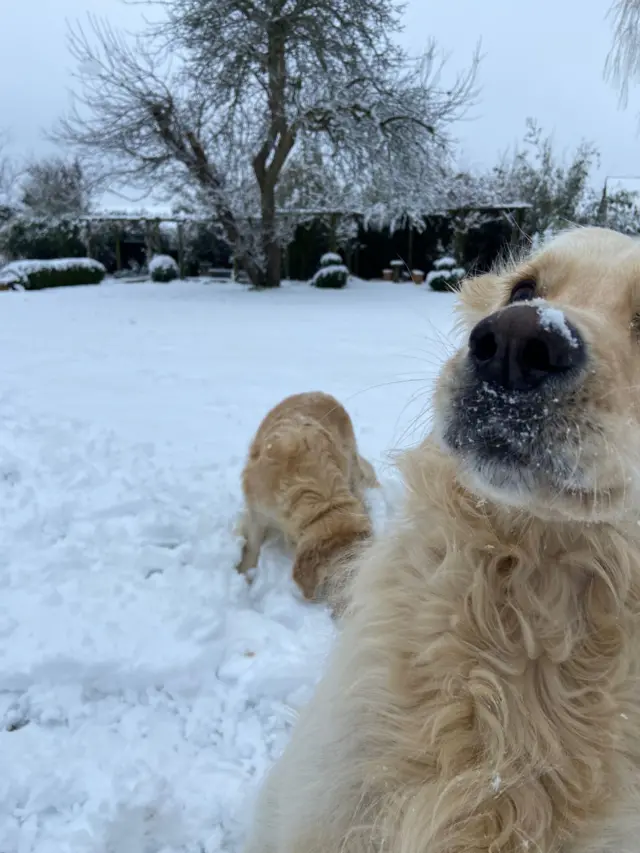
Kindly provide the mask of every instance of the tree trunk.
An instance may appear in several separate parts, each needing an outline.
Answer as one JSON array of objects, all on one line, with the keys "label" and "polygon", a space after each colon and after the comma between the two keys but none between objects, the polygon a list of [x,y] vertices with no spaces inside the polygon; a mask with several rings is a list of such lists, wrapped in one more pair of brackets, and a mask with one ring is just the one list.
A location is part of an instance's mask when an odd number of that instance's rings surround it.
[{"label": "tree trunk", "polygon": [[268,103],[271,122],[264,141],[253,160],[253,166],[261,197],[261,233],[262,269],[258,287],[269,288],[280,286],[282,259],[281,248],[277,238],[275,189],[282,169],[295,143],[295,131],[286,123],[285,94],[287,74],[285,51],[285,34],[282,20],[278,17],[268,25]]},{"label": "tree trunk", "polygon": [[264,284],[263,286],[267,288],[275,287],[279,287],[281,282],[281,249],[279,243],[273,240],[265,247],[266,259],[266,271]]},{"label": "tree trunk", "polygon": [[265,288],[280,287],[281,271],[281,251],[276,232],[276,214],[275,189],[270,183],[262,186],[261,213],[262,247],[264,259],[264,269],[262,279],[259,286]]}]

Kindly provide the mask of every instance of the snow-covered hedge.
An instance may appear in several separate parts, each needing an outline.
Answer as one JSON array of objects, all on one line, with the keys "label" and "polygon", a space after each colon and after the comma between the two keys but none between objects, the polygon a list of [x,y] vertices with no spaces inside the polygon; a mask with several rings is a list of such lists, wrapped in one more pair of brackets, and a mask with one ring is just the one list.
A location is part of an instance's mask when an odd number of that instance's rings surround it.
[{"label": "snow-covered hedge", "polygon": [[342,264],[331,264],[333,265],[322,266],[316,273],[311,281],[312,285],[318,288],[329,289],[339,289],[343,288],[347,285],[349,276],[349,271],[347,267]]},{"label": "snow-covered hedge", "polygon": [[333,266],[342,265],[343,263],[342,257],[338,254],[333,252],[330,252],[323,254],[320,260],[320,267],[328,267]]},{"label": "snow-covered hedge", "polygon": [[0,270],[0,279],[9,283],[18,284],[28,290],[36,290],[54,287],[81,285],[99,284],[103,279],[106,273],[105,267],[99,262],[89,258],[62,258],[47,260],[23,260],[10,262]]},{"label": "snow-covered hedge", "polygon": [[149,272],[151,279],[155,282],[167,283],[179,277],[179,268],[174,258],[168,255],[155,255],[151,260],[149,264]]},{"label": "snow-covered hedge", "polygon": [[455,258],[448,256],[439,259],[434,264],[434,269],[426,276],[426,283],[433,291],[444,292],[455,290],[459,287],[460,283],[465,276],[465,270],[457,265]]}]

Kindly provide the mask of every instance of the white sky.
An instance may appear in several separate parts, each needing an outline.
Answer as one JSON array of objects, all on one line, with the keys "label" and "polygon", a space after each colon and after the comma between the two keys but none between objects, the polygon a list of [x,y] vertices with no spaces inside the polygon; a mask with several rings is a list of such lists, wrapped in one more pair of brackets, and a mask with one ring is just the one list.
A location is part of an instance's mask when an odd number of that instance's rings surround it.
[{"label": "white sky", "polygon": [[[561,149],[574,146],[584,137],[594,141],[602,151],[602,175],[640,175],[640,140],[638,118],[640,111],[640,90],[633,92],[628,110],[618,109],[617,93],[603,79],[603,69],[611,37],[611,27],[606,15],[610,0],[459,0],[407,0],[405,44],[417,52],[432,35],[451,53],[451,71],[467,62],[478,39],[482,40],[484,58],[480,73],[481,99],[472,116],[458,128],[467,165],[491,165],[502,151],[522,137],[526,116],[536,117],[547,131],[552,131]],[[42,130],[50,126],[67,105],[72,65],[65,40],[66,22],[92,14],[107,16],[116,25],[135,28],[142,12],[115,0],[5,0],[0,18],[2,41],[0,57],[0,126],[10,131],[15,152],[22,157],[45,152],[50,146],[42,137]]]},{"label": "white sky", "polygon": [[553,133],[560,148],[576,146],[583,137],[595,141],[601,152],[603,175],[640,175],[640,87],[631,93],[627,110],[618,109],[618,92],[603,78],[604,65],[612,41],[612,23],[606,16],[612,0],[427,0],[408,0],[406,37],[409,48],[418,49],[425,36],[431,33],[452,52],[452,65],[462,64],[480,38],[484,57],[480,71],[481,99],[473,113],[477,120],[463,124],[459,134],[470,162],[493,163],[496,154],[522,137],[527,116],[536,117],[545,129]]}]

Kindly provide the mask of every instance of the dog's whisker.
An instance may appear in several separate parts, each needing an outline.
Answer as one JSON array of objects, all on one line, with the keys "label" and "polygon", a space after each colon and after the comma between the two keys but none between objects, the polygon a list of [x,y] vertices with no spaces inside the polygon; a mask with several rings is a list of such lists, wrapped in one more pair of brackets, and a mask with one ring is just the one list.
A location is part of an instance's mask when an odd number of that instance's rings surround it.
[{"label": "dog's whisker", "polygon": [[428,396],[426,404],[421,409],[407,425],[395,442],[396,445],[402,445],[412,434],[419,433],[417,440],[420,441],[424,439],[425,435],[425,425],[429,423],[433,405],[431,398],[427,389],[418,389],[411,397],[402,409],[397,422],[399,421],[404,413],[423,396]]}]

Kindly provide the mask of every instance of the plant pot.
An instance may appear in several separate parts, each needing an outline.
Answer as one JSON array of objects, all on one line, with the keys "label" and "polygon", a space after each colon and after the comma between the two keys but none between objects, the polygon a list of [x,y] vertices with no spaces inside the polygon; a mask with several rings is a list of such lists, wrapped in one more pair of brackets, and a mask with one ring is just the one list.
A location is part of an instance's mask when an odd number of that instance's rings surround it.
[{"label": "plant pot", "polygon": [[392,280],[397,283],[401,283],[402,280],[401,273],[404,266],[404,262],[400,260],[393,260],[390,264],[392,271]]}]

